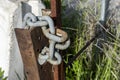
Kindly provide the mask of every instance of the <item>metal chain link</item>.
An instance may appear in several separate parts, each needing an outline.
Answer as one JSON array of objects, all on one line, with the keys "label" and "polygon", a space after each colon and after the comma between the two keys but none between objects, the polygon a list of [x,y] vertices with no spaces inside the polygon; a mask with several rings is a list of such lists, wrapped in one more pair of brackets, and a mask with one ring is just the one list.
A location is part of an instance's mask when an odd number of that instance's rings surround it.
[{"label": "metal chain link", "polygon": [[[56,36],[55,34],[55,30],[53,20],[48,16],[35,16],[35,15],[31,13],[27,13],[24,18],[23,26],[28,27],[30,26],[30,28],[33,27],[41,27],[42,30],[44,35],[49,39],[49,48],[45,47],[43,49],[39,55],[38,60],[39,64],[41,65],[45,63],[47,61],[52,64],[55,65],[57,65],[61,63],[62,59],[60,55],[57,51],[53,51],[56,49],[61,50],[63,50],[69,47],[70,43],[70,39],[68,39],[68,37],[67,33],[59,29],[56,29]],[[53,59],[53,55],[54,55],[56,59]],[[47,28],[47,24],[49,27],[50,28]]]},{"label": "metal chain link", "polygon": [[55,31],[54,23],[51,17],[49,16],[35,16],[35,15],[31,13],[28,13],[24,16],[23,27],[27,28],[30,27],[30,28],[35,27],[41,27],[43,33],[49,40],[49,47],[44,47],[39,55],[38,60],[39,64],[42,65],[46,62],[48,62],[54,65],[58,65],[60,64],[62,60],[61,56],[58,51],[55,50],[63,50],[69,47],[70,43],[70,39],[68,39],[68,36],[66,32],[60,29],[56,29]]}]

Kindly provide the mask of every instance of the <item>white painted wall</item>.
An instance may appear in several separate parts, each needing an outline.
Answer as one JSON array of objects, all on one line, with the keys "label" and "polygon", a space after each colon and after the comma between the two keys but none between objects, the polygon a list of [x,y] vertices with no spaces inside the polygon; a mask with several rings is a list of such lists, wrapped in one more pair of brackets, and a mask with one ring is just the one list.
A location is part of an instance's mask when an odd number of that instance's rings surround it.
[{"label": "white painted wall", "polygon": [[11,42],[10,33],[11,33],[10,26],[12,25],[11,21],[12,23],[11,19],[12,21],[12,14],[17,7],[16,5],[12,3],[7,0],[0,0],[0,39],[1,37],[0,44],[0,68],[1,66],[4,71],[5,69],[5,76],[8,76],[9,70],[10,64],[9,66],[10,62],[10,54],[11,56],[10,50],[10,46]]}]

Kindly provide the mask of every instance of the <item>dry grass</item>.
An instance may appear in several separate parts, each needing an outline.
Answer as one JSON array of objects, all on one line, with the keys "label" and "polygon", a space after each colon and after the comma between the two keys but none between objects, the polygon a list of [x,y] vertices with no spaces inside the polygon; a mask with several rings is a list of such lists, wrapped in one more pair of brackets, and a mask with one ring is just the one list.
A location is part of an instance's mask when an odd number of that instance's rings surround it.
[{"label": "dry grass", "polygon": [[[119,76],[120,72],[120,51],[120,47],[119,38],[116,33],[111,27],[114,25],[110,23],[109,22],[110,18],[107,19],[106,24],[106,25],[110,28],[106,29],[99,23],[100,12],[100,5],[99,1],[94,3],[91,8],[91,5],[87,5],[87,3],[80,1],[79,0],[79,5],[77,2],[76,5],[77,6],[70,4],[75,1],[73,0],[69,0],[72,2],[69,2],[69,7],[68,5],[64,6],[63,13],[63,29],[64,29],[69,33],[71,40],[71,47],[65,52],[68,54],[66,59],[65,62],[67,63],[69,59],[70,58],[76,54],[84,45],[86,42],[87,41],[91,39],[95,34],[95,30],[97,26],[98,28],[97,24],[103,31],[102,36],[101,36],[91,45],[84,51],[82,55],[80,55],[80,58],[75,61],[74,62],[72,65],[66,68],[66,80],[119,80],[120,78]],[[109,15],[109,17],[113,16],[114,15]],[[67,13],[68,11],[68,15],[66,15]],[[97,0],[92,0],[95,1]],[[70,15],[69,13],[70,10]],[[119,26],[118,24],[117,26]],[[65,8],[66,7],[68,8]]]}]

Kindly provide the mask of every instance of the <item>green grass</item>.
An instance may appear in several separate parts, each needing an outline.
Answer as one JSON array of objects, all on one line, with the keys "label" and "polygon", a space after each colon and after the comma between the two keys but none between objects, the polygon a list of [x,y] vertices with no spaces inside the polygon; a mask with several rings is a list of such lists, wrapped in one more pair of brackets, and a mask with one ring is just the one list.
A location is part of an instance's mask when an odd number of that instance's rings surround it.
[{"label": "green grass", "polygon": [[7,80],[7,77],[4,77],[4,72],[0,67],[0,80]]},{"label": "green grass", "polygon": [[[105,39],[101,37],[98,39],[85,50],[79,57],[71,66],[67,67],[66,68],[66,80],[120,80],[119,73],[120,75],[120,41],[115,32],[112,31],[115,31],[111,29],[103,33],[106,33],[106,37]],[[90,40],[95,34],[95,30],[97,23],[99,20],[99,18],[100,14],[96,14],[94,10],[88,7],[84,7],[84,5],[82,5],[82,3],[77,8],[78,11],[73,11],[73,12],[74,13],[67,17],[63,17],[67,15],[68,14],[63,14],[62,19],[63,23],[63,27],[62,28],[67,31],[71,39],[71,45],[67,51],[66,52],[67,56],[65,60],[65,63],[67,63],[71,57],[72,57],[85,45],[86,41]],[[101,47],[99,46],[98,45],[98,40],[101,42]],[[81,15],[77,14],[79,10],[81,13]],[[110,26],[111,28],[111,24],[109,23],[105,23]],[[100,8],[101,7],[97,6],[98,10],[100,10]],[[63,9],[63,13],[64,11],[66,9]],[[63,6],[64,8],[67,6]],[[99,11],[98,13],[100,13]],[[111,37],[112,35],[112,39]]]}]

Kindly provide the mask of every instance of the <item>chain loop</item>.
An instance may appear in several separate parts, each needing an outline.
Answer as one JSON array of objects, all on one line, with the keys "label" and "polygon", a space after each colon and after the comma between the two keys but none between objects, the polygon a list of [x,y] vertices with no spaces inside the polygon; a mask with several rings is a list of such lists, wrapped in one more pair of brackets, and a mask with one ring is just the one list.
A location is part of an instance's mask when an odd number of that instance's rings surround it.
[{"label": "chain loop", "polygon": [[49,55],[49,48],[45,47],[44,48],[40,54],[39,53],[38,61],[40,65],[42,65],[47,61],[52,64],[55,65],[59,65],[60,64],[62,60],[61,55],[57,52],[55,52],[55,56],[56,60],[55,58],[54,60],[49,57],[50,53]]},{"label": "chain loop", "polygon": [[49,49],[46,47],[44,47],[44,48],[40,54],[39,53],[38,60],[39,64],[42,65],[46,62],[49,57]]},{"label": "chain loop", "polygon": [[[53,19],[52,21],[51,17],[47,16],[35,16],[35,15],[31,13],[27,13],[24,18],[23,27],[31,27],[29,28],[34,27],[41,27],[43,33],[49,40],[49,49],[48,47],[44,47],[40,54],[39,53],[38,61],[40,65],[42,65],[47,61],[52,64],[54,65],[58,65],[60,64],[62,60],[61,56],[58,51],[55,51],[55,49],[59,50],[63,50],[67,48],[68,48],[68,47],[70,44],[70,39],[68,39],[68,36],[66,32],[62,30],[58,29],[55,29]],[[48,24],[48,28],[47,26]]]},{"label": "chain loop", "polygon": [[70,45],[70,39],[68,39],[64,44],[59,44],[58,42],[55,46],[56,49],[63,50],[67,49]]},{"label": "chain loop", "polygon": [[55,56],[56,60],[50,59],[48,57],[47,61],[54,65],[59,65],[60,64],[62,60],[61,55],[57,52],[55,52]]},{"label": "chain loop", "polygon": [[42,27],[43,33],[47,38],[56,42],[62,42],[66,41],[68,37],[67,33],[59,29],[56,30],[56,32],[58,35],[51,34],[49,29],[45,28],[47,27]]}]

